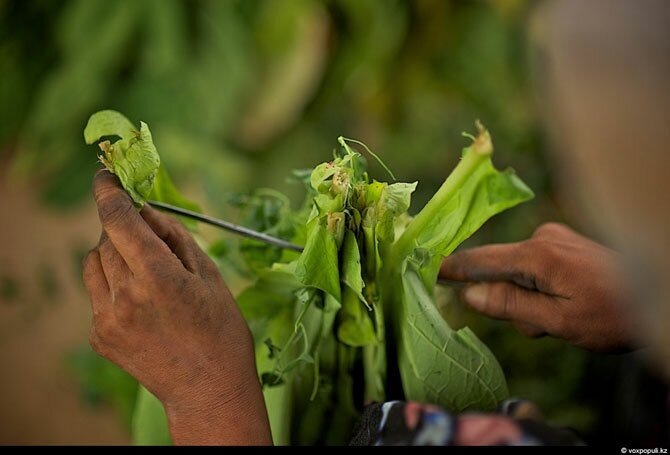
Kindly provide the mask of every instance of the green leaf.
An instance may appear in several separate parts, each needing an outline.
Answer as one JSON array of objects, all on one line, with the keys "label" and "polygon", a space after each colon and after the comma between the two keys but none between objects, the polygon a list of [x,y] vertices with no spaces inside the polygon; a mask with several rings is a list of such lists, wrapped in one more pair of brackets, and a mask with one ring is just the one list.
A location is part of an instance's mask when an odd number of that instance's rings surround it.
[{"label": "green leaf", "polygon": [[359,347],[377,343],[377,338],[372,321],[365,308],[372,309],[363,295],[364,284],[361,273],[361,265],[360,254],[354,233],[350,231],[346,232],[342,252],[342,280],[346,287],[343,291],[342,298],[342,307],[339,312],[339,325],[337,330],[338,338],[341,342],[350,346]]},{"label": "green leaf", "polygon": [[[164,163],[161,163],[159,167],[155,178],[153,188],[149,195],[148,199],[166,203],[192,211],[197,212],[202,212],[199,205],[183,196],[177,189],[169,175]],[[197,225],[196,221],[187,217],[178,216],[177,218],[190,230],[195,230]]]},{"label": "green leaf", "polygon": [[296,276],[302,284],[320,289],[334,297],[337,301],[341,301],[340,281],[338,267],[338,247],[334,236],[321,224],[319,219],[313,219],[311,223],[306,245],[296,264],[295,272]]},{"label": "green leaf", "polygon": [[[262,345],[264,354],[267,359],[268,350],[263,341],[269,338],[277,345],[281,346],[286,342],[292,330],[291,324],[296,298],[295,292],[302,286],[292,274],[278,270],[267,270],[259,274],[258,280],[252,285],[243,290],[236,298],[236,302],[249,326],[258,345]],[[274,321],[281,319],[287,322],[285,331],[272,329]],[[274,365],[271,361],[268,365]]]},{"label": "green leaf", "polygon": [[140,128],[138,132],[126,117],[116,111],[106,110],[93,114],[89,119],[84,131],[85,142],[89,144],[108,136],[117,136],[122,139],[112,143],[108,140],[101,142],[99,146],[103,153],[99,158],[108,170],[116,175],[137,206],[141,207],[151,193],[160,163],[159,155],[153,143],[151,133],[146,123],[140,121]]},{"label": "green leaf", "polygon": [[436,404],[454,412],[466,410],[492,410],[509,395],[502,369],[491,352],[475,335],[468,327],[455,331],[450,328],[441,316],[420,277],[409,263],[407,267],[402,276],[402,285],[401,304],[399,308],[399,329],[398,364],[406,397],[409,400]]},{"label": "green leaf", "polygon": [[330,182],[326,182],[338,171],[339,167],[333,162],[326,162],[322,163],[315,167],[311,174],[310,181],[311,187],[318,192],[323,193],[327,191],[330,186]]},{"label": "green leaf", "polygon": [[132,431],[133,441],[135,445],[149,446],[152,445],[173,445],[169,431],[167,417],[162,403],[152,394],[142,386],[140,386],[132,424]]},{"label": "green leaf", "polygon": [[503,211],[533,198],[534,194],[522,180],[518,178],[511,168],[501,172],[495,170],[490,161],[483,168],[486,172],[478,185],[470,202],[471,208],[462,221],[456,234],[448,243],[443,241],[438,244],[439,253],[444,256],[450,254],[454,249],[475,232],[490,218]]},{"label": "green leaf", "polygon": [[132,139],[137,133],[137,129],[124,115],[112,110],[104,110],[95,113],[90,117],[84,131],[85,142],[90,145],[97,141],[104,136],[117,136],[122,139]]},{"label": "green leaf", "polygon": [[[295,221],[290,211],[290,201],[282,194],[273,190],[261,188],[249,195],[245,194],[234,195],[230,202],[241,209],[240,222],[243,226],[286,240],[292,240],[295,233]],[[252,272],[270,267],[281,259],[284,253],[282,249],[251,239],[241,239],[239,248],[241,256]]]},{"label": "green leaf", "polygon": [[339,324],[337,330],[337,337],[340,342],[353,347],[361,347],[374,344],[378,341],[372,321],[356,294],[350,288],[346,288],[343,292],[343,296],[342,307],[339,314]]},{"label": "green leaf", "polygon": [[493,165],[491,159],[493,148],[488,131],[478,123],[479,133],[472,145],[464,149],[462,159],[437,192],[420,212],[408,225],[395,246],[396,259],[400,260],[408,256],[416,249],[424,249],[435,255],[445,256],[449,254],[492,216],[532,198],[535,194],[510,170],[499,172]]},{"label": "green leaf", "polygon": [[342,250],[342,282],[351,289],[360,300],[369,309],[371,309],[363,294],[364,283],[362,275],[361,262],[361,258],[359,249],[355,234],[350,229],[346,232]]},{"label": "green leaf", "polygon": [[451,197],[444,201],[439,210],[434,211],[414,240],[416,246],[427,250],[434,254],[445,256],[449,254],[461,243],[476,231],[483,223],[496,214],[532,198],[534,194],[511,171],[499,172],[493,166],[489,158],[480,162],[465,184]]},{"label": "green leaf", "polygon": [[394,222],[396,217],[406,212],[409,208],[411,200],[411,193],[416,189],[417,182],[412,183],[396,183],[384,186],[381,192],[380,198],[377,204],[377,220],[376,235],[380,241],[392,242],[394,239]]}]

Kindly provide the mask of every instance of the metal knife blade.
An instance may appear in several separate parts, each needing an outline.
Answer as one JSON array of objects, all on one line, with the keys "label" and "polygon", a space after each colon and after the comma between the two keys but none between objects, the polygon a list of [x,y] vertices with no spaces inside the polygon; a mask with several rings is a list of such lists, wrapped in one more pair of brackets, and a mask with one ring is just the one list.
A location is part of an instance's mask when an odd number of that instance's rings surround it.
[{"label": "metal knife blade", "polygon": [[274,246],[299,252],[303,251],[302,247],[287,241],[264,233],[258,232],[252,229],[223,220],[172,205],[166,203],[149,200],[146,202],[151,206],[161,210],[173,213],[178,215],[183,216],[208,224],[216,226],[237,234],[263,242]]}]

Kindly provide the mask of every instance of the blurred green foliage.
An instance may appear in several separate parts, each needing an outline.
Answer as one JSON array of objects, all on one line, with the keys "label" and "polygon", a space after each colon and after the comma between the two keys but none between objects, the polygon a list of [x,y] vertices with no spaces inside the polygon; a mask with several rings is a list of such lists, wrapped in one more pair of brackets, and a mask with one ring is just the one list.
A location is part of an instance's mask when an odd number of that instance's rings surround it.
[{"label": "blurred green foliage", "polygon": [[[291,169],[312,167],[330,154],[339,135],[359,138],[380,154],[401,181],[420,181],[411,211],[415,214],[460,158],[458,151],[466,141],[459,132],[471,129],[475,118],[481,118],[495,138],[495,162],[512,166],[537,194],[536,199],[489,222],[468,244],[512,241],[527,238],[541,221],[562,219],[555,203],[543,136],[530,86],[529,50],[526,22],[532,3],[521,0],[476,1],[436,0],[296,0],[289,2],[266,0],[120,0],[22,1],[0,0],[0,157],[11,161],[13,176],[39,181],[45,202],[56,207],[72,207],[88,198],[91,176],[98,165],[92,148],[85,146],[81,132],[90,113],[107,108],[125,112],[133,122],[148,122],[162,157],[182,189],[214,214],[235,218],[236,210],[229,197],[261,186],[277,188],[298,204],[302,188],[285,183]],[[465,319],[496,353],[507,373],[512,394],[537,400],[551,421],[588,431],[599,416],[584,384],[590,356],[555,340],[527,341],[506,325],[465,313]],[[80,358],[78,371],[93,370],[95,393],[109,393],[126,417],[128,409],[118,394],[131,389],[120,375],[118,392],[99,369]],[[372,162],[371,175],[383,172]]]},{"label": "blurred green foliage", "polygon": [[104,402],[111,404],[117,411],[125,427],[130,430],[138,390],[137,383],[131,376],[107,361],[102,361],[88,346],[69,353],[66,360],[67,367],[70,371],[82,384],[81,394],[84,401],[92,406],[98,406]]}]

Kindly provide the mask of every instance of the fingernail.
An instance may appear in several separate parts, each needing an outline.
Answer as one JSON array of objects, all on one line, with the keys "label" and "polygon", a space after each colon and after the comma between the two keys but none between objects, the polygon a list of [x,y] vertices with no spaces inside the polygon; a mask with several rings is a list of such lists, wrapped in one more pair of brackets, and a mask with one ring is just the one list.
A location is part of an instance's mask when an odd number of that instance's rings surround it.
[{"label": "fingernail", "polygon": [[463,294],[463,298],[468,305],[472,307],[476,310],[481,311],[486,305],[487,296],[488,292],[488,288],[486,284],[473,284],[464,289]]}]

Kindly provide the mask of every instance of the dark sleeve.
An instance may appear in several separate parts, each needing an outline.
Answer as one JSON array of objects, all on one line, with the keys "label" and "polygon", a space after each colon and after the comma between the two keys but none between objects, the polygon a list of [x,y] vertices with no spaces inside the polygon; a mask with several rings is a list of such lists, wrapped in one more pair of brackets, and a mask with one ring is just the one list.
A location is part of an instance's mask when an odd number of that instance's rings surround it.
[{"label": "dark sleeve", "polygon": [[383,403],[376,403],[366,407],[354,430],[354,434],[350,445],[450,445],[454,434],[455,420],[451,415],[436,407],[423,405],[411,402],[392,401]]},{"label": "dark sleeve", "polygon": [[440,446],[455,445],[459,442],[459,420],[468,419],[461,428],[464,432],[466,424],[472,425],[480,419],[483,427],[490,424],[491,416],[505,417],[505,426],[513,430],[499,439],[494,435],[495,429],[492,429],[488,439],[474,442],[496,445],[583,445],[582,441],[570,430],[553,427],[544,423],[532,404],[524,400],[509,400],[504,402],[496,413],[466,414],[457,416],[435,406],[409,402],[394,401],[369,405],[365,409],[354,430],[350,444],[366,446],[375,445],[436,445]]}]

